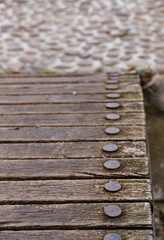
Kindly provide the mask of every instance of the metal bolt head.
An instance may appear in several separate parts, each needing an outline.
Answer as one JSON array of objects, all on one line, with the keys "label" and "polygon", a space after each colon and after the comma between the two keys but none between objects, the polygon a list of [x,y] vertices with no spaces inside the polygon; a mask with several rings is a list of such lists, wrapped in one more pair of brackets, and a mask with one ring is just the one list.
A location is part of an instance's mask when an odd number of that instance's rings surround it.
[{"label": "metal bolt head", "polygon": [[106,152],[114,152],[118,150],[118,146],[115,144],[110,144],[103,146],[103,150]]},{"label": "metal bolt head", "polygon": [[104,238],[104,240],[122,240],[121,236],[117,234],[113,233],[111,234],[107,234]]},{"label": "metal bolt head", "polygon": [[120,96],[120,94],[118,93],[109,93],[111,94],[107,94],[106,97],[109,98],[119,98]]},{"label": "metal bolt head", "polygon": [[114,109],[120,107],[120,104],[118,103],[113,103],[115,102],[111,103],[107,103],[106,106],[107,108]]},{"label": "metal bolt head", "polygon": [[120,190],[121,189],[121,185],[117,182],[109,182],[104,185],[105,190],[109,191],[110,192],[116,192]]},{"label": "metal bolt head", "polygon": [[110,128],[106,128],[105,131],[107,134],[114,135],[120,132],[120,129],[115,127],[108,127]]},{"label": "metal bolt head", "polygon": [[106,83],[109,84],[118,84],[119,82],[117,79],[115,80],[107,80]]},{"label": "metal bolt head", "polygon": [[106,84],[106,89],[112,89],[110,90],[117,89],[118,89],[119,85],[118,87],[118,84],[108,84],[107,86]]},{"label": "metal bolt head", "polygon": [[118,206],[114,205],[109,205],[104,208],[104,213],[108,216],[112,218],[117,217],[121,215],[121,210]]},{"label": "metal bolt head", "polygon": [[111,113],[112,114],[107,114],[106,117],[106,119],[111,120],[116,120],[120,119],[120,115]]},{"label": "metal bolt head", "polygon": [[118,169],[120,167],[120,163],[116,160],[109,160],[104,163],[104,167],[109,170]]}]

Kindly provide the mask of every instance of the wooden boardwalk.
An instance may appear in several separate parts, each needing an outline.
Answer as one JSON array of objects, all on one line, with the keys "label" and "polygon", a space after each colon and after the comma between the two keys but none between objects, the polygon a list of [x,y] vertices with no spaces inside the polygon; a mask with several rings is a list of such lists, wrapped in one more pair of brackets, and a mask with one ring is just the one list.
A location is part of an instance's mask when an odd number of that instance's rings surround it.
[{"label": "wooden boardwalk", "polygon": [[[142,91],[139,82],[138,75],[128,73],[123,75],[111,74],[98,74],[91,76],[75,77],[0,77],[0,84],[0,211],[0,239],[5,240],[117,240],[153,240],[153,226],[151,200],[152,202],[151,184],[145,132],[145,120]],[[107,144],[107,152],[102,149]]]}]

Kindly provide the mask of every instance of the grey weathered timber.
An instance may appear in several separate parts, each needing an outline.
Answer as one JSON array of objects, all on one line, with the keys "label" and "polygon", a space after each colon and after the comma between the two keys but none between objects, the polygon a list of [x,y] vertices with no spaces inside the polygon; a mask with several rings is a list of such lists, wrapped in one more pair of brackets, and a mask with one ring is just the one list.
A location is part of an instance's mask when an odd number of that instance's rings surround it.
[{"label": "grey weathered timber", "polygon": [[[106,127],[88,126],[90,127],[82,127],[76,126],[78,127],[55,127],[57,128],[51,127],[22,127],[4,128],[0,128],[0,142],[32,142],[30,141],[40,142],[44,141],[49,142],[53,142],[64,141],[62,142],[71,141],[92,141],[90,140],[96,141],[101,140],[105,141],[114,140],[145,140],[145,130],[144,126],[124,126],[126,127],[118,126],[117,127],[120,131],[120,132],[116,134],[107,134],[105,131]],[[113,125],[108,125],[109,128]]]},{"label": "grey weathered timber", "polygon": [[68,240],[102,240],[106,234],[112,233],[116,233],[123,237],[122,238],[122,239],[131,240],[153,240],[153,234],[152,230],[68,230],[70,231],[62,230],[53,230],[49,231],[46,230],[42,231],[17,231],[19,232],[11,231],[4,231],[0,232],[0,238],[1,236],[3,240],[16,240],[20,239],[31,240],[31,239],[36,240],[46,240],[44,239],[50,240],[54,240],[54,235],[56,240],[61,240],[65,239]]},{"label": "grey weathered timber", "polygon": [[113,227],[147,227],[151,228],[152,224],[151,208],[150,203],[146,202],[132,203],[116,203],[121,208],[122,212],[121,216],[118,218],[110,218],[104,215],[104,207],[109,205],[106,203],[91,203],[59,204],[41,205],[37,204],[29,205],[0,205],[1,218],[0,219],[0,229],[4,229],[6,228],[13,229],[21,227],[23,228],[30,227],[34,229],[36,228],[49,227],[64,227],[73,228],[77,226],[84,228],[103,228],[105,227],[109,229]]},{"label": "grey weathered timber", "polygon": [[[93,158],[104,157],[106,158],[111,157],[116,158],[116,157],[120,158],[129,157],[146,157],[147,153],[146,152],[146,143],[143,141],[137,141],[133,142],[129,141],[110,142],[112,141],[96,142],[83,142],[77,141],[79,142],[68,142],[46,143],[26,143],[0,144],[0,158],[2,159],[6,158],[7,159],[14,159],[21,158],[19,159],[40,158],[66,158],[64,157],[71,158]],[[108,153],[103,151],[102,147],[107,144],[117,144],[119,149],[115,152]]]},{"label": "grey weathered timber", "polygon": [[[17,115],[0,115],[0,127],[9,126],[27,126],[29,127],[34,126],[38,127],[49,126],[59,126],[93,126],[111,126],[109,125],[116,126],[114,125],[121,126],[144,126],[145,124],[145,117],[144,113],[137,114],[135,113],[118,113],[120,117],[120,118],[116,120],[112,120],[106,119],[106,115],[109,113],[86,113],[74,114],[68,113],[66,114],[40,114],[34,115],[36,114],[30,115]],[[114,109],[113,114],[115,111]]]},{"label": "grey weathered timber", "polygon": [[[116,177],[114,178],[125,177],[132,177],[130,178],[137,177],[148,178],[149,176],[148,163],[148,159],[140,158],[128,158],[114,159],[120,161],[120,168],[112,170],[108,170],[104,168],[104,164],[106,161],[106,159],[99,158],[89,159],[35,159],[23,160],[19,159],[11,160],[1,160],[0,179],[46,179],[50,179],[54,178],[56,179],[65,178],[69,179],[76,178],[76,179],[81,178],[109,178]],[[109,158],[107,160],[111,159]]]},{"label": "grey weathered timber", "polygon": [[[0,187],[1,196],[0,203],[17,202],[21,203],[22,202],[54,202],[77,202],[95,202],[130,201],[128,200],[135,201],[139,200],[142,201],[148,201],[152,200],[150,182],[149,180],[139,179],[141,180],[120,179],[114,180],[116,179],[90,180],[70,180],[50,180],[28,181],[5,181],[1,182]],[[108,182],[118,182],[121,186],[121,190],[114,193],[108,192],[104,189],[104,185]]]},{"label": "grey weathered timber", "polygon": [[103,93],[105,94],[109,92],[133,92],[133,93],[137,92],[141,92],[141,89],[138,83],[130,83],[130,85],[127,81],[127,83],[119,83],[119,88],[117,89],[110,90],[106,89],[107,83],[106,85],[102,83],[101,84],[97,83],[94,83],[94,88],[92,83],[86,83],[80,84],[82,83],[76,84],[71,83],[69,84],[34,84],[30,85],[28,84],[20,85],[16,84],[10,85],[1,85],[0,91],[0,95],[27,95],[40,94],[38,95],[45,94],[56,94],[54,93],[61,94],[73,94],[75,91],[77,94],[84,93]]},{"label": "grey weathered timber", "polygon": [[[12,105],[0,105],[0,114],[45,114],[60,113],[58,114],[65,113],[101,113],[122,112],[143,113],[144,111],[143,103],[141,102],[124,102],[119,104],[121,106],[115,109],[109,109],[105,107],[106,103],[87,103],[67,104],[32,104],[18,105],[20,104]],[[117,103],[117,100],[112,101]]]},{"label": "grey weathered timber", "polygon": [[87,102],[85,103],[91,102],[95,103],[96,101],[97,103],[104,102],[110,102],[115,101],[122,102],[129,101],[133,102],[138,101],[142,101],[143,97],[142,93],[121,93],[119,98],[118,98],[114,100],[114,98],[109,98],[108,99],[107,94],[111,92],[109,91],[105,94],[101,94],[103,93],[97,94],[75,94],[77,93],[69,94],[59,94],[39,95],[12,95],[4,96],[0,95],[0,104],[13,104],[11,105],[18,104],[29,104],[58,103],[76,103]]}]

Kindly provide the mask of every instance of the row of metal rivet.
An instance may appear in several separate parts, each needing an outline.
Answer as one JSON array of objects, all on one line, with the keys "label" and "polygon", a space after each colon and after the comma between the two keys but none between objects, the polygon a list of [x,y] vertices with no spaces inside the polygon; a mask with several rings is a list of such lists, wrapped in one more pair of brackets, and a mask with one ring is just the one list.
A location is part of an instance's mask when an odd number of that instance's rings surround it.
[{"label": "row of metal rivet", "polygon": [[[120,88],[119,87],[119,82],[118,80],[119,78],[117,73],[109,73],[108,77],[110,80],[105,81],[109,85],[105,85],[107,90],[112,90]],[[121,210],[118,206],[114,205],[109,205],[104,208],[104,213],[109,217],[114,218],[112,217],[117,217],[121,215]],[[121,189],[121,185],[117,182],[107,182],[104,187],[106,191],[112,192],[116,192],[120,190]],[[104,163],[104,167],[109,170],[116,169],[120,167],[120,163],[118,161],[114,160],[109,160]],[[113,152],[118,150],[118,146],[115,144],[110,144],[103,146],[102,150],[103,149],[106,152]],[[117,234],[113,233],[109,234],[107,234],[104,238],[104,240],[122,240],[121,236]],[[118,134],[120,131],[120,129],[116,127],[110,127],[105,129],[106,134]],[[106,119],[111,120],[117,120],[121,117],[117,114],[113,113],[112,114],[108,114],[106,115]],[[121,106],[120,105],[120,104],[115,102],[110,103],[112,102],[106,104],[106,107],[110,109],[115,109]],[[116,93],[111,93],[106,95],[108,99],[109,98],[115,99],[120,97],[120,94]]]}]

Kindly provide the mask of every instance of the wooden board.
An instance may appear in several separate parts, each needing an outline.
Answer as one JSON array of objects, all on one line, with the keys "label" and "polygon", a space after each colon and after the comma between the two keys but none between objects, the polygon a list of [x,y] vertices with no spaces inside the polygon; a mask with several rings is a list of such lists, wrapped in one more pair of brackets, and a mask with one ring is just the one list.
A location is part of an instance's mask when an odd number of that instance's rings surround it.
[{"label": "wooden board", "polygon": [[[104,142],[83,142],[77,141],[79,142],[69,142],[47,143],[34,143],[0,144],[0,158],[2,159],[6,158],[7,159],[15,159],[19,158],[23,159],[38,158],[86,158],[116,157],[120,158],[129,157],[146,157],[146,143],[143,141],[138,141],[134,142],[128,141],[110,142],[112,141]],[[117,144],[118,148],[118,151],[110,153],[104,152],[102,149],[102,147],[107,144]]]},{"label": "wooden board", "polygon": [[0,233],[0,237],[4,240],[33,240],[54,240],[54,235],[56,240],[63,240],[63,238],[67,240],[101,240],[105,237],[104,236],[110,233],[115,233],[119,234],[122,238],[124,240],[153,240],[153,234],[152,230],[119,230],[115,229],[117,230],[68,230],[70,231],[62,230],[54,230],[46,231],[48,230],[40,231],[1,231]]},{"label": "wooden board", "polygon": [[[139,179],[141,180],[120,179],[114,180],[116,179],[90,180],[70,180],[51,180],[29,181],[4,181],[0,182],[0,190],[1,194],[0,203],[35,203],[44,203],[49,202],[53,203],[78,202],[109,202],[116,201],[114,202],[125,201],[138,201],[136,200],[144,201],[148,201],[152,200],[151,193],[151,189],[150,180]],[[117,192],[109,192],[104,189],[104,185],[109,182],[116,182],[121,184],[121,190]]]},{"label": "wooden board", "polygon": [[[67,104],[35,104],[18,105],[20,104],[14,105],[0,105],[0,114],[41,114],[60,113],[58,114],[65,113],[96,113],[100,112],[101,113],[122,112],[144,112],[143,102],[125,102],[119,104],[121,105],[116,109],[110,109],[106,108],[106,104],[104,103],[91,103],[85,104],[87,103]],[[118,101],[113,101],[116,102]]]},{"label": "wooden board", "polygon": [[93,178],[110,178],[115,177],[113,178],[125,177],[134,178],[132,177],[144,178],[149,177],[148,159],[140,158],[129,158],[113,159],[118,160],[120,164],[120,168],[116,170],[108,170],[104,168],[104,164],[107,159],[98,158],[90,159],[34,159],[24,160],[20,159],[10,160],[1,160],[0,163],[1,164],[0,171],[0,179],[44,179],[75,179],[88,178],[86,179]]},{"label": "wooden board", "polygon": [[[100,141],[119,140],[145,140],[145,127],[139,126],[130,126],[132,127],[127,126],[123,127],[121,126],[117,126],[117,128],[121,131],[117,134],[109,134],[105,133],[106,127],[99,127],[95,126],[91,127],[92,126],[86,127],[77,127],[38,127],[22,127],[4,128],[0,128],[0,142],[45,142],[43,141],[49,142],[53,142],[64,141],[62,142],[71,141],[95,141],[102,140]],[[108,127],[112,127],[112,125],[108,125]]]},{"label": "wooden board", "polygon": [[0,95],[27,95],[40,94],[38,95],[44,94],[42,95],[49,94],[62,94],[70,94],[77,93],[75,94],[86,93],[105,93],[103,94],[110,92],[130,92],[134,93],[137,92],[141,93],[141,89],[138,83],[130,83],[130,85],[127,81],[127,83],[120,83],[118,89],[110,90],[106,89],[106,85],[102,83],[103,84],[95,83],[86,83],[80,84],[82,83],[76,84],[36,84],[28,85],[30,84],[25,84],[17,85],[19,84],[10,85],[12,84],[6,85],[1,85],[0,91]]},{"label": "wooden board", "polygon": [[10,115],[0,115],[0,127],[7,126],[35,126],[39,127],[48,126],[59,126],[108,126],[112,125],[113,126],[144,126],[145,124],[145,114],[143,113],[135,114],[137,113],[119,113],[120,117],[120,119],[116,120],[110,120],[105,117],[107,113],[93,113],[67,114],[62,114],[58,113],[60,114],[50,114],[22,115]]},{"label": "wooden board", "polygon": [[121,93],[119,98],[117,99],[108,98],[107,99],[106,94],[61,94],[41,95],[14,95],[4,96],[0,95],[0,104],[13,104],[11,105],[18,104],[27,104],[54,103],[79,103],[84,102],[88,103],[89,102],[95,102],[99,103],[102,102],[106,103],[107,102],[111,102],[117,100],[117,102],[128,101],[142,101],[143,97],[142,93]]},{"label": "wooden board", "polygon": [[89,203],[67,204],[62,204],[40,205],[36,204],[30,205],[1,205],[0,208],[1,217],[0,220],[0,229],[4,229],[31,228],[36,229],[46,227],[58,227],[73,228],[77,226],[80,228],[103,228],[105,227],[109,229],[113,227],[143,227],[148,228],[152,227],[151,207],[149,202],[144,202],[136,203],[130,202],[132,203],[116,203],[117,206],[121,208],[122,212],[121,216],[114,218],[107,217],[104,213],[104,208],[110,204],[108,203]]}]

